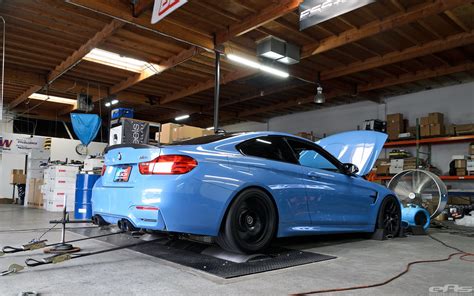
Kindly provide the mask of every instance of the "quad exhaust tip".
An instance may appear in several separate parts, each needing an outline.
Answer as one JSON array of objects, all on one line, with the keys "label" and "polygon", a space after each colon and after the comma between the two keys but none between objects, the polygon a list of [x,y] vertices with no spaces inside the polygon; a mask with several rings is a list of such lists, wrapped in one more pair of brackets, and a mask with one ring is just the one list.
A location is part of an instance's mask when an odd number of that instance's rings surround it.
[{"label": "quad exhaust tip", "polygon": [[117,225],[119,229],[125,232],[134,232],[140,230],[134,226],[129,220],[125,219],[120,219],[119,221],[118,219]]},{"label": "quad exhaust tip", "polygon": [[103,226],[109,225],[109,223],[104,220],[100,215],[95,215],[91,217],[92,222],[94,225]]}]

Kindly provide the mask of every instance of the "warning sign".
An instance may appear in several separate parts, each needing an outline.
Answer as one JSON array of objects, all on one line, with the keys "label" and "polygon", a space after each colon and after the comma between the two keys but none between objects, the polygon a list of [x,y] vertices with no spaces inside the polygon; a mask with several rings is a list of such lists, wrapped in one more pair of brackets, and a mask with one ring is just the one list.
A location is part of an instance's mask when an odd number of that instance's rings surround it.
[{"label": "warning sign", "polygon": [[181,6],[185,4],[188,0],[155,0],[154,4],[152,17],[151,22],[153,24],[157,23],[159,21]]}]

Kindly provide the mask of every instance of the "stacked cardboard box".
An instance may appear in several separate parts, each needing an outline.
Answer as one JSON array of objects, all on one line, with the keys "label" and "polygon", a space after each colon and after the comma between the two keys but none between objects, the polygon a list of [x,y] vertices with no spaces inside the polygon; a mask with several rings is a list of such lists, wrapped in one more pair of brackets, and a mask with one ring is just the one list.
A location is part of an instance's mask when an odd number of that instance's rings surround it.
[{"label": "stacked cardboard box", "polygon": [[378,159],[375,166],[376,168],[376,174],[382,176],[389,175],[390,171],[390,160],[388,159]]},{"label": "stacked cardboard box", "polygon": [[393,114],[387,114],[387,131],[388,137],[390,140],[394,140],[398,139],[399,134],[404,133],[404,131],[405,123],[403,119],[403,115],[400,113],[397,113]]},{"label": "stacked cardboard box", "polygon": [[48,211],[56,212],[64,210],[63,209],[65,205],[68,211],[73,211],[75,202],[75,190],[76,176],[78,172],[78,167],[73,166],[55,165],[57,166],[52,166],[45,170],[44,177],[44,184],[41,188],[41,192],[43,193],[44,203],[44,208]]},{"label": "stacked cardboard box", "polygon": [[450,133],[453,133],[453,135],[461,135],[474,134],[474,124],[454,124],[450,126]]},{"label": "stacked cardboard box", "polygon": [[43,184],[43,179],[41,178],[38,179],[34,178],[30,178],[28,183],[27,184],[28,190],[27,188],[26,194],[27,198],[26,200],[28,207],[38,208],[42,208],[44,207],[43,200],[43,195],[41,192],[41,188]]},{"label": "stacked cardboard box", "polygon": [[437,136],[441,136],[446,134],[445,130],[444,121],[444,113],[434,112],[433,113],[429,113],[428,116],[420,118],[420,136],[423,137]]},{"label": "stacked cardboard box", "polygon": [[474,143],[470,143],[469,145],[468,152],[470,156],[470,160],[467,161],[466,169],[468,174],[469,175],[474,175]]},{"label": "stacked cardboard box", "polygon": [[403,164],[403,170],[414,169],[416,169],[416,157],[411,157],[409,158],[405,158]]},{"label": "stacked cardboard box", "polygon": [[211,131],[204,129],[196,127],[185,125],[170,123],[165,124],[161,125],[161,132],[156,133],[155,138],[156,141],[162,144],[167,144],[172,143],[177,141],[181,141],[203,136],[215,134],[211,129]]},{"label": "stacked cardboard box", "polygon": [[12,184],[26,184],[26,176],[21,169],[14,169],[11,171],[10,182]]},{"label": "stacked cardboard box", "polygon": [[466,175],[467,165],[467,160],[465,159],[454,159],[455,163],[456,175],[459,176],[464,176]]}]

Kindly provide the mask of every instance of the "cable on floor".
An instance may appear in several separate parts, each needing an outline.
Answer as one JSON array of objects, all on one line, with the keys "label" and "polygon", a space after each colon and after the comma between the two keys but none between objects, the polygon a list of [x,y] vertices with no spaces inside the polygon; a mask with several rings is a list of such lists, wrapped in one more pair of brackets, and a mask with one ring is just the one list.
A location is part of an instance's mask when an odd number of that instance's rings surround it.
[{"label": "cable on floor", "polygon": [[442,259],[422,260],[409,262],[406,266],[405,270],[386,280],[382,282],[374,284],[349,287],[318,290],[300,293],[290,294],[293,295],[305,295],[325,293],[334,292],[349,291],[354,290],[371,288],[383,286],[399,278],[405,274],[409,272],[411,266],[418,264],[427,263],[431,263],[449,261],[453,257],[457,255],[461,255],[458,259],[469,262],[474,262],[474,260],[467,259],[467,257],[474,256],[474,253],[469,253],[462,250],[458,248],[451,246],[439,239],[432,236],[433,235],[427,234],[430,238],[440,243],[446,247],[458,251],[451,254],[447,257]]}]

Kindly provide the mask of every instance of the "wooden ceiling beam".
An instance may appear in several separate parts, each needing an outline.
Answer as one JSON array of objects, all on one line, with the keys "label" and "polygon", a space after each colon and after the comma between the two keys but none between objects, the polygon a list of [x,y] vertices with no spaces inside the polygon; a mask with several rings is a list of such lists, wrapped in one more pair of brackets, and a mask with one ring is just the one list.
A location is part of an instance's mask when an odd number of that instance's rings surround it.
[{"label": "wooden ceiling beam", "polygon": [[[102,30],[98,32],[90,39],[77,50],[70,55],[53,70],[48,74],[46,80],[46,84],[50,84],[60,76],[73,67],[82,60],[83,57],[107,38],[112,35],[115,31],[123,26],[122,22],[115,20],[106,25]],[[20,104],[24,101],[35,92],[36,92],[43,88],[43,84],[42,86],[35,85],[35,86],[30,87],[27,91],[23,93],[9,104],[9,109],[14,108]]]},{"label": "wooden ceiling beam", "polygon": [[[214,77],[204,82],[199,83],[187,88],[178,91],[170,94],[160,99],[160,104],[166,104],[180,99],[211,88],[214,87]],[[222,76],[221,80],[221,84],[225,84],[257,73],[257,71],[253,69],[245,68],[247,69],[243,69],[228,73]]]},{"label": "wooden ceiling beam", "polygon": [[105,14],[129,23],[134,24],[146,29],[150,29],[156,33],[166,38],[166,36],[176,41],[180,41],[194,46],[198,46],[210,50],[214,50],[214,45],[213,38],[209,36],[204,36],[201,34],[196,34],[185,28],[172,23],[166,18],[155,24],[151,24],[149,16],[143,14],[138,17],[134,17],[130,12],[130,6],[127,5],[127,1],[105,0],[98,1],[94,0],[66,0],[67,3],[100,13]]},{"label": "wooden ceiling beam", "polygon": [[110,93],[115,94],[121,91],[133,86],[150,77],[163,72],[176,66],[194,57],[194,56],[199,53],[203,51],[194,46],[190,48],[182,51],[176,55],[171,57],[158,65],[156,65],[156,70],[155,68],[151,69],[147,68],[141,72],[133,75],[121,82],[111,87],[110,88]]},{"label": "wooden ceiling beam", "polygon": [[474,42],[474,33],[461,33],[459,34],[453,35],[441,40],[436,40],[425,44],[421,46],[414,46],[401,51],[392,52],[380,57],[370,58],[361,62],[357,62],[341,67],[321,72],[321,80],[327,80],[355,73],[399,62],[442,51],[472,43]]},{"label": "wooden ceiling beam", "polygon": [[[364,85],[359,85],[357,89],[359,93],[370,91],[396,85],[415,82],[421,80],[447,75],[460,72],[469,71],[474,69],[474,62],[469,62],[457,66],[449,67],[444,66],[433,69],[429,69],[412,73],[403,74],[398,77],[375,81]],[[312,103],[314,100],[314,95],[303,98],[290,100],[267,106],[239,112],[237,118],[241,118],[257,114],[271,112],[276,110],[294,107],[305,104]],[[350,93],[344,90],[335,90],[326,94],[326,99],[331,99],[343,95],[350,95]],[[229,118],[225,118],[224,120]]]},{"label": "wooden ceiling beam", "polygon": [[132,13],[133,17],[137,18],[138,17],[146,11],[152,8],[153,6],[154,1],[152,0],[134,0],[136,1],[132,1]]},{"label": "wooden ceiling beam", "polygon": [[470,28],[460,19],[452,12],[452,11],[448,10],[444,12],[447,17],[460,28],[466,32],[469,32],[470,30]]},{"label": "wooden ceiling beam", "polygon": [[397,13],[382,20],[369,23],[357,29],[352,29],[344,32],[336,36],[332,36],[315,43],[303,46],[302,51],[302,57],[304,58],[333,49],[340,46],[357,41],[400,26],[413,22],[431,15],[438,14],[461,5],[470,3],[470,0],[435,0],[435,1],[425,4],[420,5],[404,13]]},{"label": "wooden ceiling beam", "polygon": [[226,30],[223,30],[216,33],[215,42],[218,45],[226,42],[233,38],[244,34],[259,27],[284,15],[298,8],[302,0],[281,0],[276,4],[270,5],[266,8],[261,11],[255,13],[246,18],[240,22],[235,24],[230,25]]}]

